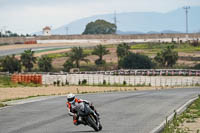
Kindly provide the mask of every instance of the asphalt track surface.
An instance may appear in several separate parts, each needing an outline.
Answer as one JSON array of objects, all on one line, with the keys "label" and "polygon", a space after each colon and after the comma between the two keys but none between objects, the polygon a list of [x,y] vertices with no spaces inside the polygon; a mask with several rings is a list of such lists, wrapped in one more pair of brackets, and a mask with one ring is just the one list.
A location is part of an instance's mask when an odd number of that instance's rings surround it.
[{"label": "asphalt track surface", "polygon": [[[200,93],[200,88],[195,88],[191,89],[175,89],[158,91],[143,91],[123,92],[107,93],[91,94],[79,95],[78,98],[86,99],[92,101],[101,115],[101,120],[103,127],[102,133],[147,133],[151,131],[161,123],[169,115],[176,109],[177,109],[189,100],[199,95]],[[64,96],[63,96],[35,102],[16,105],[6,108],[0,110],[0,133],[78,133],[93,132],[93,129],[87,126],[79,125],[81,126],[74,126],[72,122],[72,117],[68,116],[65,104],[66,100]]]},{"label": "asphalt track surface", "polygon": [[[4,56],[8,55],[17,54],[23,53],[25,50],[32,49],[32,51],[37,51],[35,52],[43,50],[59,49],[68,49],[74,47],[74,45],[69,45],[67,46],[52,46],[44,47],[46,46],[42,47],[39,47],[25,48],[12,49],[6,50],[1,50],[0,48],[0,56]],[[85,45],[80,47],[88,47],[86,48],[91,47],[92,47],[92,46],[84,44]],[[14,44],[13,47],[15,47]]]}]

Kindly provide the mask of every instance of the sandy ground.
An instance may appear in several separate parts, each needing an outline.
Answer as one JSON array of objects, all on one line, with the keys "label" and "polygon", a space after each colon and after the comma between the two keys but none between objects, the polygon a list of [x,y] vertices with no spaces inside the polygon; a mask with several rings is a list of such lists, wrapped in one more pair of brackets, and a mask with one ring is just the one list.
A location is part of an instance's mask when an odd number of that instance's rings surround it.
[{"label": "sandy ground", "polygon": [[181,127],[181,128],[186,130],[187,132],[188,133],[199,133],[200,131],[200,118],[196,119],[195,118],[195,122],[191,122],[187,123],[189,122],[184,122],[182,126]]},{"label": "sandy ground", "polygon": [[67,86],[59,87],[51,86],[45,87],[45,86],[43,87],[28,87],[10,88],[0,88],[0,101],[2,101],[8,99],[24,98],[29,96],[46,95],[62,95],[70,93],[77,93],[77,87],[79,92],[80,93],[90,92],[88,93],[96,92],[115,91],[128,91],[134,90],[132,91],[141,90],[151,90],[160,89],[162,88],[148,87],[103,87],[85,86]]}]

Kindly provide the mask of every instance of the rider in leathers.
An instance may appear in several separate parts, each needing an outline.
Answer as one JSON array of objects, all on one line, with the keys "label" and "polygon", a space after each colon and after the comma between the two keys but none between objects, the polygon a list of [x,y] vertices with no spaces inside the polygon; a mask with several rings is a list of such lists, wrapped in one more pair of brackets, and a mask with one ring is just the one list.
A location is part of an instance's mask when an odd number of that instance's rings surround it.
[{"label": "rider in leathers", "polygon": [[92,110],[99,116],[99,115],[95,109],[92,103],[89,101],[76,98],[74,94],[68,94],[67,96],[67,100],[68,100],[66,104],[67,104],[68,110],[68,114],[71,116],[73,116],[73,121],[74,125],[77,125],[82,124],[86,125],[86,123],[84,121],[80,120],[79,121],[79,116],[78,116],[76,111],[75,108],[79,103],[84,102],[89,105]]}]

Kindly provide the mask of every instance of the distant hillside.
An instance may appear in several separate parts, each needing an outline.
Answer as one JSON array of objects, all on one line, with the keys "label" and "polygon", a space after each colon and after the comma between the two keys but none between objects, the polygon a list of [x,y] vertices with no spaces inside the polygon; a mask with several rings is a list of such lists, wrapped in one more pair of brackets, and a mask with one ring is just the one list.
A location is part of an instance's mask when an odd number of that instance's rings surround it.
[{"label": "distant hillside", "polygon": [[[118,24],[118,34],[130,34],[151,33],[178,33],[185,32],[185,14],[184,10],[182,8],[166,13],[146,12],[137,12],[121,13],[117,14]],[[69,29],[69,34],[80,34],[84,31],[85,27],[89,22],[94,21],[98,19],[102,19],[106,20],[110,22],[113,22],[113,14],[107,14],[103,15],[98,15],[86,18],[83,18],[70,23],[53,30],[52,33],[55,34],[66,34],[66,27],[70,28]],[[200,31],[200,19],[199,15],[200,11],[200,7],[192,7],[189,11],[189,32],[193,32],[192,33]]]}]

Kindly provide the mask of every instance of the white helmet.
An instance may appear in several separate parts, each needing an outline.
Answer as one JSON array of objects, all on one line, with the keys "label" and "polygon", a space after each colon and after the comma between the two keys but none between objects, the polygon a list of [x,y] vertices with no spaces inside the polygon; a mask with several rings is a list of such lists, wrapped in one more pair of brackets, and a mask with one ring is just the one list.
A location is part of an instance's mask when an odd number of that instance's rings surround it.
[{"label": "white helmet", "polygon": [[75,95],[71,93],[67,95],[67,99],[69,103],[74,103],[75,101]]}]

